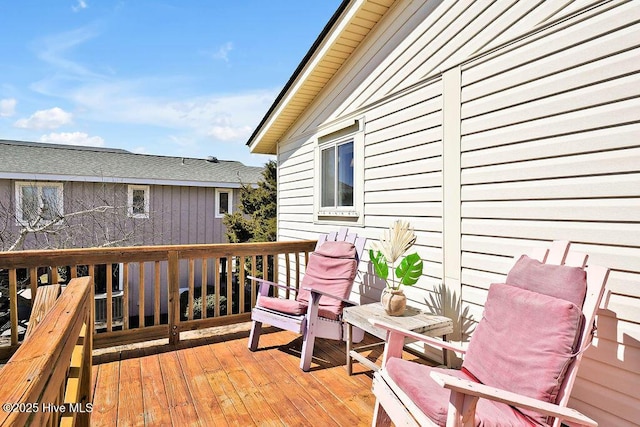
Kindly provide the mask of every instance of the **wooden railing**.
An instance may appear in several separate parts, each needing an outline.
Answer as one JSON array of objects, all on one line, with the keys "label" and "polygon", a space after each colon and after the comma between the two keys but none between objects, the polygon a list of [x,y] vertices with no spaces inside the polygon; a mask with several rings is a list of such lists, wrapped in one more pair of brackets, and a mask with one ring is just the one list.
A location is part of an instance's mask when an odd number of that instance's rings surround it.
[{"label": "wooden railing", "polygon": [[92,335],[92,293],[93,281],[90,276],[71,280],[65,290],[29,337],[0,371],[0,401],[3,405],[0,414],[0,426],[16,426],[73,425],[88,426],[92,407],[91,399]]},{"label": "wooden railing", "polygon": [[[98,272],[100,266],[106,294],[100,303],[106,305],[106,320],[104,330],[96,330],[94,340],[95,348],[169,337],[170,343],[177,343],[183,331],[248,321],[256,298],[256,285],[247,279],[248,275],[276,278],[292,286],[299,286],[301,271],[315,245],[316,241],[131,247],[28,251],[0,253],[0,271],[8,271],[11,335],[8,348],[0,349],[0,357],[16,348],[20,341],[18,329],[18,292],[20,287],[30,289],[32,301],[41,281],[56,283],[89,274],[98,284],[101,276]],[[116,322],[113,317],[114,287],[122,305],[123,318]],[[116,268],[119,275],[113,275]]]}]

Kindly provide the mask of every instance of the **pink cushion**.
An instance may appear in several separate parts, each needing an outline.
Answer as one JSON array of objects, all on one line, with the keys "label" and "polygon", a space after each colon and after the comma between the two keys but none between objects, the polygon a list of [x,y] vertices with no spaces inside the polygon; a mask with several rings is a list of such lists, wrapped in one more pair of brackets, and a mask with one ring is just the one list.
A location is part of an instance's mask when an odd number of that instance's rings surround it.
[{"label": "pink cushion", "polygon": [[279,298],[264,296],[260,296],[256,304],[261,307],[277,311],[294,315],[300,315],[306,313],[307,309],[307,304],[303,302],[298,301],[289,299]]},{"label": "pink cushion", "polygon": [[[431,379],[430,372],[435,371],[470,380],[473,379],[462,371],[436,368],[397,358],[391,358],[385,367],[389,375],[394,381],[428,417],[441,426],[445,426],[449,401],[450,391],[440,386]],[[513,426],[523,426],[534,425],[524,415],[506,404],[497,403],[484,399],[479,399],[476,409],[475,426],[494,426],[498,425]]]},{"label": "pink cushion", "polygon": [[[354,279],[357,271],[356,250],[353,243],[328,241],[324,243],[314,252],[310,254],[309,259],[299,292],[296,299],[301,303],[309,304],[311,293],[303,288],[310,288],[317,289],[335,296],[346,299],[350,294]],[[343,305],[340,300],[323,296],[320,299],[319,312],[321,316],[333,319],[338,319],[342,312]]]},{"label": "pink cushion", "polygon": [[585,298],[587,286],[586,283],[586,272],[583,268],[560,265],[544,264],[525,255],[523,255],[516,263],[507,276],[506,283],[526,289],[572,302],[578,307],[582,307]]},{"label": "pink cushion", "polygon": [[[504,284],[492,284],[489,290],[483,316],[474,333],[464,360],[463,366],[482,383],[544,401],[555,402],[559,388],[576,348],[583,321],[582,311],[571,302]],[[521,411],[542,423],[547,418],[532,411]]]}]

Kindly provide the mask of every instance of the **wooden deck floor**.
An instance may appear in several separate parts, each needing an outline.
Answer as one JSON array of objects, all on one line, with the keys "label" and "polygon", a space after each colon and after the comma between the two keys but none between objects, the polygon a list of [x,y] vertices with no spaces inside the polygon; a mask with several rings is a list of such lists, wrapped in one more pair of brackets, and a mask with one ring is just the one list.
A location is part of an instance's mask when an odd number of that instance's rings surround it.
[{"label": "wooden deck floor", "polygon": [[[374,400],[371,390],[371,373],[359,364],[354,364],[354,375],[348,376],[345,369],[344,343],[327,340],[317,340],[311,372],[305,373],[298,368],[301,339],[290,332],[276,331],[261,336],[259,351],[251,352],[246,348],[248,333],[242,332],[224,336],[215,336],[182,343],[178,349],[158,346],[94,356],[93,376],[95,385],[94,406],[91,421],[92,426],[138,425],[155,426],[222,426],[226,425],[247,426],[367,426],[371,424]],[[381,356],[381,348],[372,350],[370,358],[375,359]]]}]

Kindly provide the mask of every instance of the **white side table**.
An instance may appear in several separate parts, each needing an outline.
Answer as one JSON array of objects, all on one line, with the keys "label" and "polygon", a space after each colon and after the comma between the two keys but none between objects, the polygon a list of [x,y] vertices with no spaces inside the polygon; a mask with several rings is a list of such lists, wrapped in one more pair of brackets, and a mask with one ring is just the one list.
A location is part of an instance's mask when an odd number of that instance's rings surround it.
[{"label": "white side table", "polygon": [[[377,365],[357,352],[362,350],[383,344],[386,337],[386,330],[375,327],[368,320],[375,319],[381,320],[392,325],[430,336],[441,336],[446,340],[446,335],[453,332],[453,320],[447,317],[429,314],[416,308],[408,306],[403,316],[390,316],[386,314],[380,302],[355,306],[345,307],[343,311],[343,319],[347,325],[346,358],[348,375],[352,375],[352,364],[353,358],[376,372],[379,368]],[[354,348],[352,340],[352,329],[353,325],[383,340],[382,342]]]}]

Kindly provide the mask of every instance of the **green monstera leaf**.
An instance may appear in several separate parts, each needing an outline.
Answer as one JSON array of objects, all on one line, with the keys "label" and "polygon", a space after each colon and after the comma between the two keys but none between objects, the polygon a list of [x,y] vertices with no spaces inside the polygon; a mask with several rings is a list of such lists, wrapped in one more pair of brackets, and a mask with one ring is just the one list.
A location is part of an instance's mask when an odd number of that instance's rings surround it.
[{"label": "green monstera leaf", "polygon": [[405,257],[395,270],[396,277],[401,280],[399,282],[406,286],[411,286],[416,284],[423,271],[423,261],[416,252]]},{"label": "green monstera leaf", "polygon": [[375,272],[378,277],[384,280],[388,279],[388,266],[385,258],[383,254],[379,251],[374,252],[374,251],[370,249],[369,252],[370,259],[374,267]]}]

